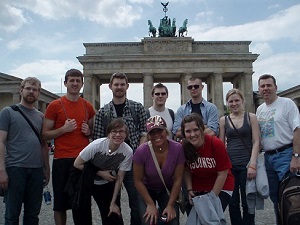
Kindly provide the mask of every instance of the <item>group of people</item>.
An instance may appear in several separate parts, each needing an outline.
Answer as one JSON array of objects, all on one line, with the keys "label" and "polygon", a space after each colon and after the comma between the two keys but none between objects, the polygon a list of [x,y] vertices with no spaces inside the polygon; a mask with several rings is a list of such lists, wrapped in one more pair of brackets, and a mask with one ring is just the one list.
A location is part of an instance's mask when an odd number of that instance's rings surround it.
[{"label": "group of people", "polygon": [[[258,81],[259,91],[265,102],[258,108],[256,114],[245,112],[244,107],[245,100],[241,91],[237,89],[230,90],[225,97],[230,113],[220,118],[217,107],[202,97],[203,84],[200,78],[192,77],[186,82],[191,99],[177,110],[176,114],[165,106],[169,94],[166,86],[160,83],[154,86],[151,93],[153,104],[147,111],[141,103],[127,99],[126,94],[129,85],[127,76],[123,73],[115,73],[111,76],[109,86],[113,94],[112,101],[105,105],[96,113],[92,105],[79,95],[83,84],[83,74],[79,70],[71,69],[66,72],[64,84],[67,89],[66,95],[50,103],[44,115],[34,107],[40,93],[41,83],[37,78],[29,77],[23,80],[20,87],[21,102],[17,105],[20,111],[16,111],[13,107],[5,107],[0,114],[0,188],[4,189],[5,215],[5,225],[18,224],[22,206],[24,205],[23,225],[39,224],[39,215],[42,202],[43,187],[49,183],[50,175],[49,157],[46,141],[54,140],[55,148],[52,169],[52,178],[54,201],[53,207],[55,225],[66,225],[67,217],[66,211],[71,208],[74,224],[92,224],[91,195],[95,201],[101,214],[102,224],[106,225],[123,224],[120,200],[120,190],[123,183],[128,194],[131,225],[167,223],[173,225],[179,225],[179,206],[176,201],[182,189],[187,202],[185,208],[188,218],[186,224],[208,224],[212,221],[218,221],[224,225],[224,212],[228,205],[232,225],[255,225],[255,215],[248,212],[246,197],[246,182],[256,178],[257,160],[260,149],[264,152],[266,171],[270,184],[278,184],[288,170],[293,173],[300,171],[300,121],[298,109],[293,100],[276,96],[277,86],[274,76],[266,74],[261,76]],[[277,224],[279,224],[278,211],[277,185],[270,185],[270,197],[273,202]]]}]

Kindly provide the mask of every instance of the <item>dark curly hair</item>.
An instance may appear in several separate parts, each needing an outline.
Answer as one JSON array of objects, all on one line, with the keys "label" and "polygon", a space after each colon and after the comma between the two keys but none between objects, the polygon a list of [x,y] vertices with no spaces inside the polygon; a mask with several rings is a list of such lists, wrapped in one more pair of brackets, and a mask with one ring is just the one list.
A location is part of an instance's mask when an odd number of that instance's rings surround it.
[{"label": "dark curly hair", "polygon": [[184,117],[181,123],[181,128],[182,136],[184,137],[182,141],[182,145],[184,150],[185,157],[187,161],[189,164],[195,162],[198,158],[198,154],[195,147],[189,142],[186,140],[185,131],[185,124],[188,123],[195,122],[196,126],[200,129],[202,135],[204,136],[204,129],[205,129],[203,120],[202,119],[199,114],[193,113]]}]

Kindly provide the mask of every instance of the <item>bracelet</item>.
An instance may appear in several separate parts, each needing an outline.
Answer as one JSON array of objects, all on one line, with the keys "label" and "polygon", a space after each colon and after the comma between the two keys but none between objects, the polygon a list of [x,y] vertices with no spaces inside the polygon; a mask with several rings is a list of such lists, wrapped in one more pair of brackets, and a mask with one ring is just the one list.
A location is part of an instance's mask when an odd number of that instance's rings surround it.
[{"label": "bracelet", "polygon": [[187,192],[194,191],[192,189],[188,189]]},{"label": "bracelet", "polygon": [[256,168],[250,165],[247,167],[252,169],[255,170],[256,170]]}]

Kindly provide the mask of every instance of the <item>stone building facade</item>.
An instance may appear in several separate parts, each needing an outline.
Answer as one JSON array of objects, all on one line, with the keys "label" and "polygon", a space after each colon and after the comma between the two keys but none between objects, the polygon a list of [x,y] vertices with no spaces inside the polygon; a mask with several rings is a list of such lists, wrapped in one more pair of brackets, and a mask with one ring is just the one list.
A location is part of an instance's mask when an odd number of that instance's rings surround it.
[{"label": "stone building facade", "polygon": [[[1,73],[0,74],[0,110],[7,106],[9,106],[20,102],[21,99],[20,94],[20,85],[23,79],[12,76],[7,74]],[[35,108],[36,108],[42,112],[45,112],[47,105],[52,101],[60,97],[42,88],[40,94],[39,99],[36,103]]]},{"label": "stone building facade", "polygon": [[249,50],[250,41],[195,41],[190,37],[164,37],[162,38],[145,38],[138,42],[89,43],[84,43],[87,52],[82,56],[77,57],[79,61],[83,66],[83,71],[85,83],[84,88],[84,97],[94,105],[95,109],[99,109],[100,105],[100,85],[108,83],[111,75],[115,72],[124,72],[128,77],[130,83],[143,83],[144,108],[152,106],[151,91],[154,83],[179,83],[181,92],[181,104],[185,103],[190,97],[186,88],[188,79],[192,76],[196,76],[202,79],[207,85],[207,96],[203,97],[217,105],[221,117],[224,113],[223,90],[223,82],[231,82],[234,87],[239,89],[244,93],[246,100],[246,111],[254,112],[255,108],[253,100],[253,87],[252,83],[253,67],[253,63],[257,58],[259,54],[253,54]]}]

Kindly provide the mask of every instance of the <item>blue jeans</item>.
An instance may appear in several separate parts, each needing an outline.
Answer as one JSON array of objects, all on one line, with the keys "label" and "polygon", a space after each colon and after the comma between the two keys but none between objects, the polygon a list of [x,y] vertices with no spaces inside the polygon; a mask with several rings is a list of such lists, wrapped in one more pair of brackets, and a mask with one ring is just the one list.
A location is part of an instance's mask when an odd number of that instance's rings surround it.
[{"label": "blue jeans", "polygon": [[[247,170],[246,166],[233,166],[231,170],[233,175],[234,175],[235,181],[235,186],[231,199],[229,203],[229,209],[231,224],[234,225],[254,225],[255,223],[255,219],[254,221],[255,215],[253,214],[249,214],[248,212],[248,208],[246,198],[246,188],[247,174]],[[240,200],[241,198],[241,204],[243,211],[243,216],[241,215],[240,204]]]},{"label": "blue jeans", "polygon": [[40,212],[42,202],[43,188],[43,181],[44,177],[43,168],[30,168],[14,167],[5,168],[9,179],[8,189],[5,193],[5,202],[6,206],[5,217],[5,225],[18,225],[22,206],[24,202],[24,208],[23,225],[39,225],[39,220],[38,216]]},{"label": "blue jeans", "polygon": [[279,215],[278,208],[278,187],[279,183],[283,178],[286,172],[289,171],[291,159],[292,157],[293,148],[292,147],[272,155],[267,153],[264,153],[266,170],[268,178],[270,193],[270,198],[274,205],[274,208],[277,224],[279,224],[278,213]]},{"label": "blue jeans", "polygon": [[[163,211],[166,207],[169,200],[169,196],[166,191],[167,190],[159,191],[148,190],[149,194],[155,203],[157,202],[158,205],[161,211]],[[138,201],[139,211],[140,217],[142,221],[141,225],[146,225],[145,220],[143,217],[146,211],[146,207],[147,207],[143,199],[139,194],[138,196]],[[179,225],[179,207],[177,203],[174,204],[174,205],[177,217],[168,223],[166,224],[171,225]],[[157,224],[159,224],[159,220],[158,218]],[[165,223],[160,223],[163,224]]]},{"label": "blue jeans", "polygon": [[127,192],[129,200],[129,206],[131,210],[130,214],[131,216],[131,220],[130,218],[131,225],[141,225],[141,221],[139,215],[138,208],[137,197],[138,193],[134,185],[133,170],[126,172],[123,182]]}]

